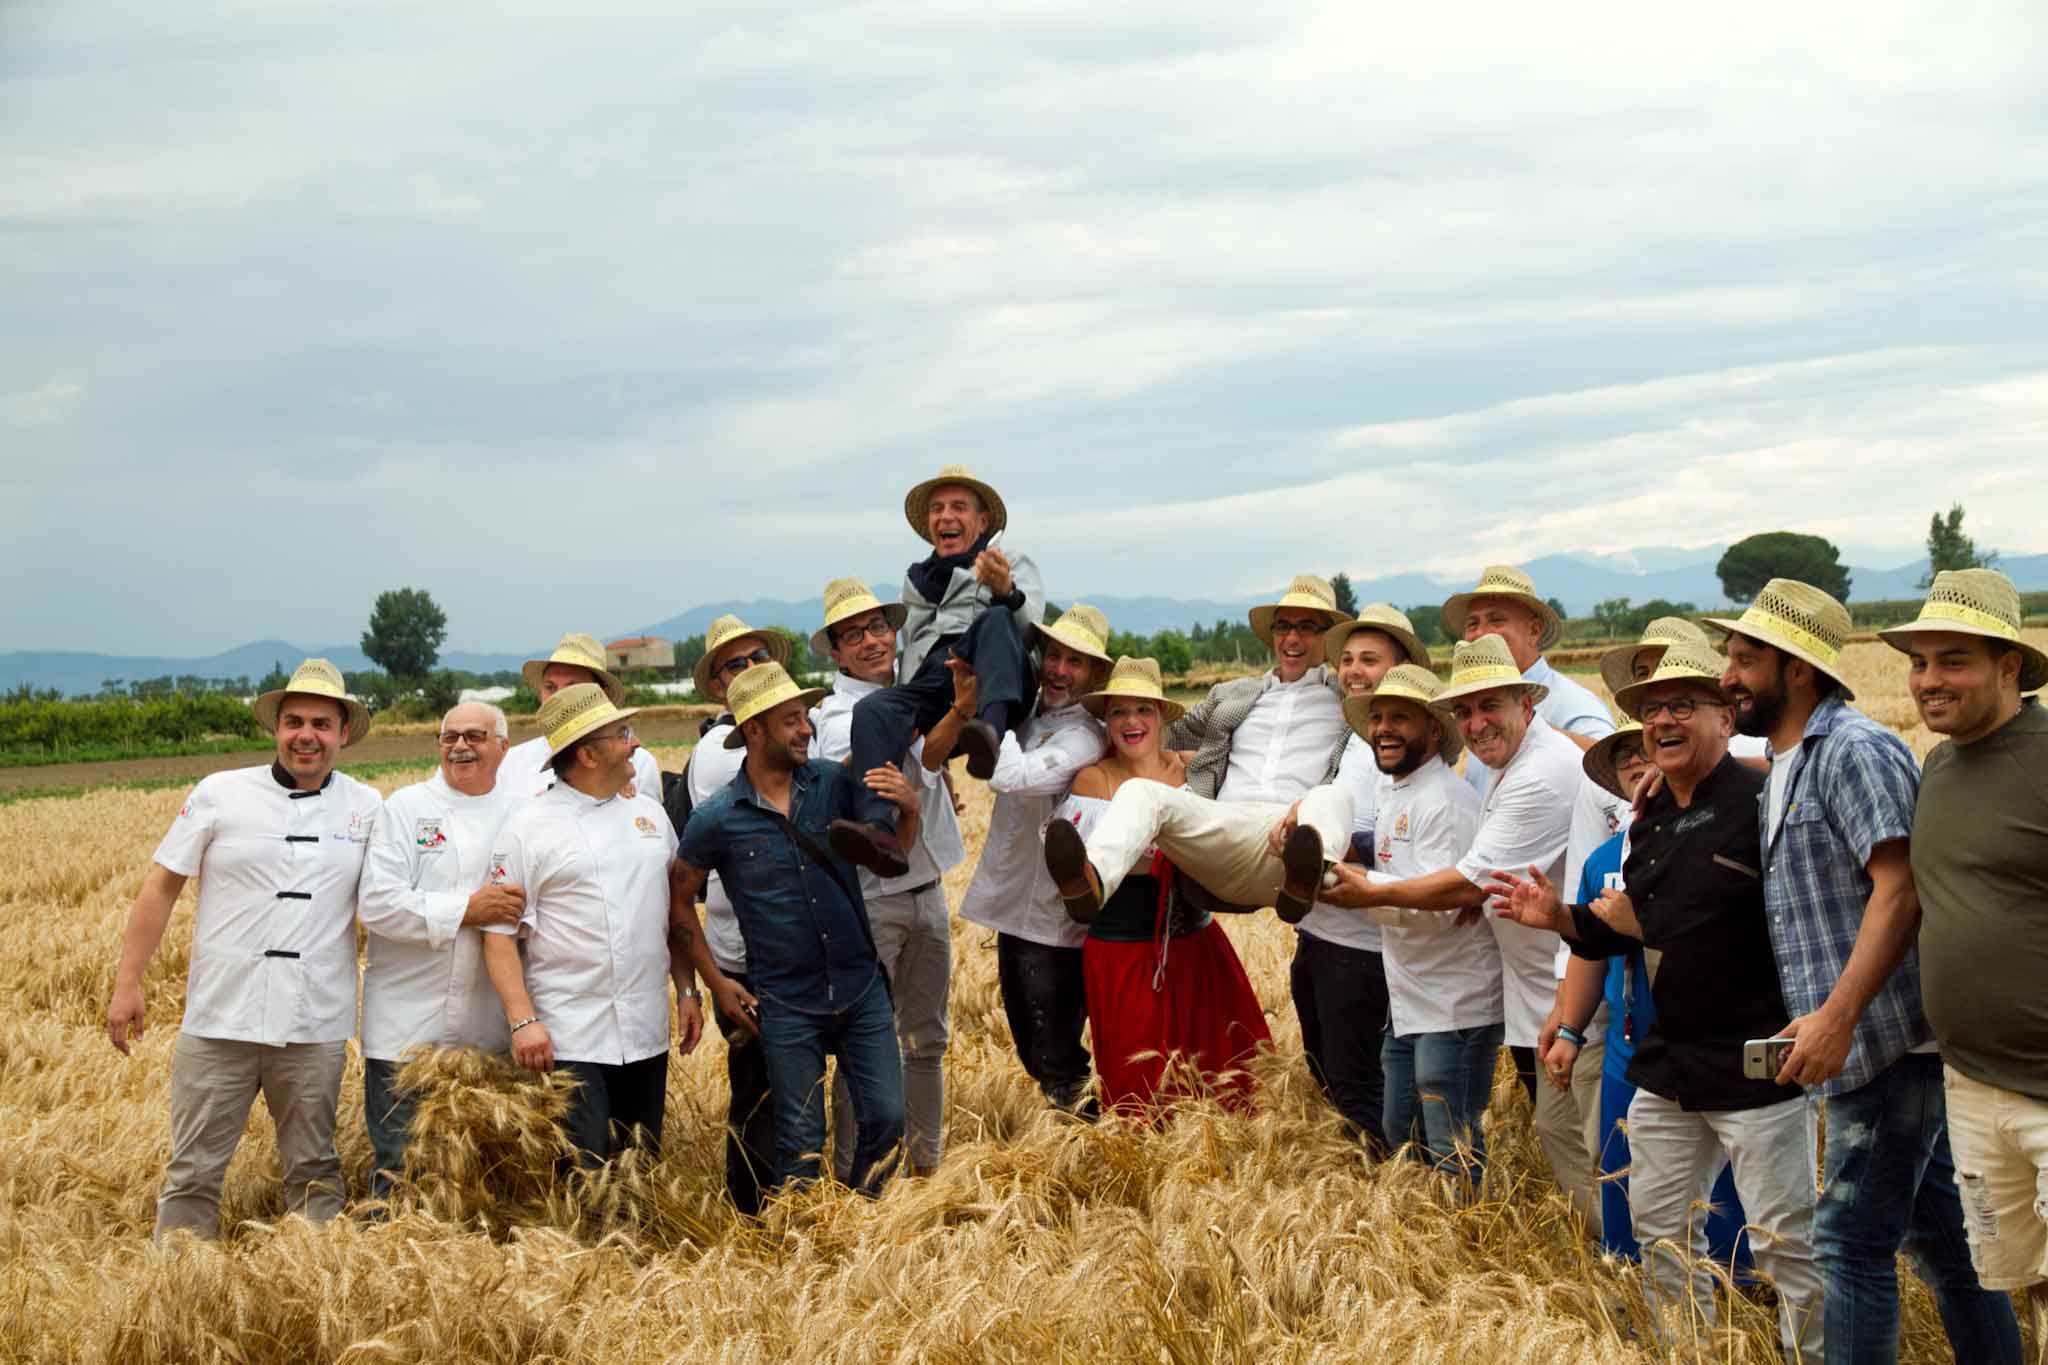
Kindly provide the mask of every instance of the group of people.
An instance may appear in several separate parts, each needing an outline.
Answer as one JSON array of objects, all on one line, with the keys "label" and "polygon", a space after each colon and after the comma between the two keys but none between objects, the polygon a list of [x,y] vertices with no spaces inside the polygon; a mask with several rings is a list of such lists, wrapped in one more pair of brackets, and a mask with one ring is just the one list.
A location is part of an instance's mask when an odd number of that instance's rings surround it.
[{"label": "group of people", "polygon": [[1857,711],[1840,666],[1850,615],[1814,586],[1775,579],[1739,617],[1661,620],[1599,660],[1616,711],[1545,659],[1562,623],[1524,572],[1496,565],[1443,605],[1448,678],[1405,614],[1381,603],[1350,615],[1312,574],[1249,615],[1275,662],[1184,707],[1149,658],[1112,658],[1104,612],[1076,603],[1050,621],[1035,563],[1001,546],[1008,513],[994,487],[951,465],[906,495],[907,522],[931,547],[890,603],[851,577],[827,584],[813,647],[836,666],[831,688],[800,686],[783,636],[726,616],[712,625],[693,680],[721,708],[679,774],[653,763],[595,640],[575,634],[528,667],[542,734],[514,748],[497,707],[465,702],[443,719],[437,773],[384,799],[334,766],[369,718],[320,659],[253,704],[278,743],[273,763],[204,778],[160,845],[129,917],[107,1027],[124,1053],[144,1023],[143,979],[185,880],[200,877],[158,1230],[216,1234],[223,1177],[257,1092],[273,1114],[289,1207],[320,1219],[344,1204],[333,1134],[346,1039],[357,1032],[357,922],[367,936],[359,1025],[375,1197],[403,1176],[414,1101],[396,1082],[410,1050],[467,1046],[575,1076],[564,1158],[592,1166],[660,1138],[670,1056],[695,1048],[709,1012],[728,1043],[727,1188],[740,1211],[825,1172],[865,1193],[941,1162],[951,945],[942,876],[965,857],[947,763],[957,755],[995,798],[961,919],[994,931],[1000,994],[1020,1064],[1055,1108],[1159,1122],[1190,1089],[1245,1106],[1268,1021],[1217,916],[1272,910],[1297,929],[1289,982],[1311,1073],[1331,1106],[1374,1159],[1405,1150],[1468,1189],[1487,1161],[1483,1118],[1501,1048],[1511,1053],[1551,1170],[1594,1237],[1645,1260],[1654,1302],[1712,1318],[1711,1260],[1751,1264],[1775,1282],[1788,1357],[1894,1359],[1901,1250],[1930,1287],[1959,1360],[2018,1360],[2014,1289],[2048,1318],[2048,785],[2047,655],[2023,638],[2018,594],[1992,569],[1939,574],[1918,619],[1888,631],[1925,724],[1945,738],[1920,769],[1901,739]]}]

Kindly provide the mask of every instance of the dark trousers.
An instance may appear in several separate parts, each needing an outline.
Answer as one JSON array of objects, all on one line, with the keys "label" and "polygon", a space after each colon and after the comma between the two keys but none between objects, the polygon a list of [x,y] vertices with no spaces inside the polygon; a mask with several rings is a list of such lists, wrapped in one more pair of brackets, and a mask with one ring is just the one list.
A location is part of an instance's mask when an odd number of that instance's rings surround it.
[{"label": "dark trousers", "polygon": [[[764,1188],[772,1184],[775,1162],[775,1127],[765,1055],[757,1040],[726,1018],[715,1006],[709,1006],[727,1045],[726,1064],[730,1094],[725,1141],[725,1167],[727,1190],[738,1212],[753,1218],[760,1213]],[[731,978],[751,994],[753,985],[745,974],[731,974]]]},{"label": "dark trousers", "polygon": [[822,1173],[822,1156],[826,1143],[826,1063],[832,1058],[848,1084],[855,1123],[855,1141],[849,1183],[862,1194],[875,1195],[895,1168],[904,1127],[903,1070],[890,993],[879,975],[863,996],[846,1010],[814,1014],[791,1009],[771,997],[761,999],[761,1033],[754,1045],[763,1053],[775,1116],[777,1186],[815,1181]]},{"label": "dark trousers", "polygon": [[1537,1099],[1537,1070],[1534,1046],[1509,1046],[1509,1050],[1518,1078],[1533,1109]]},{"label": "dark trousers", "polygon": [[[1011,730],[1023,719],[1036,692],[1036,677],[1013,613],[1004,607],[985,609],[963,633],[938,640],[911,678],[860,699],[852,713],[849,765],[856,777],[884,764],[901,764],[915,734],[929,731],[953,704],[953,678],[944,661],[953,655],[972,663],[976,676],[978,716],[993,725],[999,733]],[[895,828],[898,810],[886,798],[865,789],[859,818],[890,830]]]},{"label": "dark trousers", "polygon": [[402,1064],[392,1061],[366,1058],[364,1064],[363,1103],[364,1116],[373,1155],[369,1192],[371,1199],[389,1198],[392,1184],[402,1174],[416,1100],[413,1094],[397,1092],[393,1083]]},{"label": "dark trousers", "polygon": [[652,1057],[619,1065],[578,1061],[557,1061],[557,1068],[576,1077],[582,1083],[564,1122],[564,1133],[577,1150],[575,1164],[587,1169],[600,1166],[629,1145],[641,1146],[652,1156],[658,1154],[665,1106],[668,1054],[666,1050]]},{"label": "dark trousers", "polygon": [[1309,1068],[1324,1094],[1376,1156],[1389,1149],[1384,1122],[1382,1036],[1389,1020],[1389,1000],[1382,955],[1300,933],[1290,971],[1291,995],[1300,1021]]},{"label": "dark trousers", "polygon": [[1020,1061],[1053,1106],[1072,1109],[1081,1103],[1092,1073],[1091,1058],[1081,1038],[1088,1017],[1082,949],[1047,946],[1006,934],[997,935],[999,989]]}]

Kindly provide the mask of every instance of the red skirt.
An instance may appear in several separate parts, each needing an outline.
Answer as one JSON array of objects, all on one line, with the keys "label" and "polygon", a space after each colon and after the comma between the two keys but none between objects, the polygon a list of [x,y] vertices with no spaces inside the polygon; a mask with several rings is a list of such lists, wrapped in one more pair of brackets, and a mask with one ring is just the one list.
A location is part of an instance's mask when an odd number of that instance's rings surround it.
[{"label": "red skirt", "polygon": [[1260,1043],[1270,1041],[1270,1029],[1242,966],[1222,926],[1212,921],[1199,930],[1167,941],[1164,971],[1159,971],[1159,942],[1084,941],[1084,981],[1103,1106],[1133,1111],[1173,1099],[1176,1087],[1165,1085],[1168,1057],[1179,1056],[1194,1064],[1213,1093],[1232,1109],[1248,1109],[1254,1081],[1245,1069]]}]

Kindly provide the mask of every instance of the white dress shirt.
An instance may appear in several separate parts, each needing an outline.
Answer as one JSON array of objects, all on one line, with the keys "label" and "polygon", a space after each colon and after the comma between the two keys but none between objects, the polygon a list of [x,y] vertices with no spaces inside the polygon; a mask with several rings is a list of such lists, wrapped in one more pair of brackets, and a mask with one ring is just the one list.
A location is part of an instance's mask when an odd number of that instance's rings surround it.
[{"label": "white dress shirt", "polygon": [[[1351,795],[1354,833],[1368,833],[1374,829],[1376,804],[1388,780],[1379,770],[1374,752],[1366,741],[1352,733],[1344,749],[1334,784]],[[1380,924],[1354,911],[1318,905],[1296,927],[1301,934],[1364,951],[1379,952],[1384,950]],[[1325,851],[1326,858],[1341,860],[1342,852]]]},{"label": "white dress shirt", "polygon": [[406,1048],[419,1044],[503,1052],[509,1048],[508,1022],[482,962],[482,941],[477,928],[462,926],[470,895],[485,883],[500,826],[522,797],[500,783],[485,795],[469,796],[452,788],[438,769],[433,777],[391,794],[377,816],[361,880],[359,916],[367,933],[367,962],[363,973],[361,1043],[364,1058],[396,1062]]},{"label": "white dress shirt", "polygon": [[[867,869],[859,869],[859,884],[865,901],[913,890],[935,881],[965,858],[965,848],[948,789],[938,773],[928,773],[923,766],[924,741],[920,736],[897,765],[918,792],[921,818],[918,840],[904,852],[910,869],[902,876],[883,880]],[[884,689],[884,684],[863,682],[842,672],[835,676],[833,689],[810,714],[815,734],[813,756],[843,764],[851,755],[851,713],[861,698]]]},{"label": "white dress shirt", "polygon": [[[706,942],[714,962],[726,975],[744,975],[747,969],[745,945],[732,903],[717,871],[708,871],[702,893]],[[693,813],[734,779],[744,765],[745,749],[727,749],[723,743],[734,727],[730,723],[715,725],[698,740],[686,769]]]},{"label": "white dress shirt", "polygon": [[[530,796],[537,795],[555,785],[555,777],[549,762],[551,756],[547,736],[541,735],[512,747],[500,767],[496,785],[517,794]],[[635,746],[632,755],[637,793],[653,796],[658,803],[662,797],[661,774],[658,762],[647,748]]]},{"label": "white dress shirt", "polygon": [[[1383,956],[1393,1029],[1400,1036],[1474,1028],[1500,1022],[1503,1017],[1502,961],[1495,941],[1485,924],[1459,925],[1457,913],[1390,907],[1365,912],[1340,911],[1383,924]],[[1374,865],[1367,879],[1381,884],[1425,876],[1457,864],[1469,848],[1480,823],[1479,797],[1434,755],[1406,778],[1388,778],[1374,830]]]},{"label": "white dress shirt", "polygon": [[[1539,656],[1523,673],[1523,681],[1547,687],[1547,695],[1536,707],[1536,714],[1556,729],[1596,740],[1611,734],[1615,728],[1610,707],[1587,688],[1554,668],[1545,657]],[[1468,755],[1465,767],[1465,779],[1484,796],[1493,779],[1493,771]]]},{"label": "white dress shirt", "polygon": [[1044,863],[1043,830],[1079,771],[1104,757],[1105,727],[1076,703],[1049,713],[1034,714],[1017,733],[1005,734],[990,785],[996,796],[980,860],[959,912],[961,918],[993,930],[1047,946],[1080,947],[1088,932],[1067,915]]},{"label": "white dress shirt", "polygon": [[1340,699],[1331,688],[1327,666],[1318,664],[1293,683],[1281,683],[1276,672],[1266,673],[1264,689],[1246,717],[1231,735],[1228,760],[1216,799],[1227,801],[1291,802],[1323,780],[1330,756],[1347,730]]},{"label": "white dress shirt", "polygon": [[375,790],[337,771],[318,792],[301,792],[278,783],[273,764],[212,773],[194,788],[154,854],[154,862],[183,877],[199,876],[182,1029],[199,1037],[280,1045],[344,1041],[355,1031],[357,998],[355,919],[360,872],[381,798]]},{"label": "white dress shirt", "polygon": [[526,910],[516,926],[486,925],[486,932],[516,933],[523,939],[525,983],[559,1060],[619,1065],[661,1054],[670,1044],[669,866],[678,840],[659,800],[643,793],[598,801],[565,782],[540,797],[518,803],[500,831],[489,880],[523,886]]}]

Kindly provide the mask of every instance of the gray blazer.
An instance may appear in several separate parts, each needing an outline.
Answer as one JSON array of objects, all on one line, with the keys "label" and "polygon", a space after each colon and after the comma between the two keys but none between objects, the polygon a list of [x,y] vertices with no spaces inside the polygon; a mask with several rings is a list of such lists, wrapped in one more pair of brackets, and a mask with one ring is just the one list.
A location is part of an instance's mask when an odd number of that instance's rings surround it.
[{"label": "gray blazer", "polygon": [[[908,613],[901,633],[904,643],[897,677],[908,682],[940,638],[964,633],[975,618],[993,603],[991,592],[975,578],[970,566],[953,570],[941,602],[934,604],[925,599],[906,575],[901,596]],[[1027,556],[1010,556],[1013,584],[1025,594],[1024,606],[1014,612],[1020,633],[1042,620],[1045,604],[1044,588],[1034,562]]]},{"label": "gray blazer", "polygon": [[[1191,791],[1213,800],[1226,773],[1232,738],[1265,690],[1267,674],[1215,684],[1207,697],[1189,709],[1170,731],[1170,744],[1176,748],[1197,747],[1198,753],[1188,762],[1187,779]],[[1333,782],[1349,736],[1348,730],[1338,739],[1319,782]],[[1341,697],[1341,690],[1333,675],[1327,680],[1332,693]]]}]

